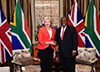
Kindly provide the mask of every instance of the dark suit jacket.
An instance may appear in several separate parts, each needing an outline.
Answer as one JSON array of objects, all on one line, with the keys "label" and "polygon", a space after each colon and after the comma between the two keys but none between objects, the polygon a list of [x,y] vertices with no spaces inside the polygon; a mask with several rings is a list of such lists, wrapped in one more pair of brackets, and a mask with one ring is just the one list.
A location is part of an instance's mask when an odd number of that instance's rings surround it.
[{"label": "dark suit jacket", "polygon": [[61,53],[66,57],[68,58],[71,57],[73,49],[74,50],[77,52],[78,40],[77,33],[75,27],[74,27],[67,25],[66,29],[64,33],[63,39],[62,41],[60,35],[61,27],[56,30],[55,39],[55,40],[59,46],[59,48],[58,48],[60,52]]}]

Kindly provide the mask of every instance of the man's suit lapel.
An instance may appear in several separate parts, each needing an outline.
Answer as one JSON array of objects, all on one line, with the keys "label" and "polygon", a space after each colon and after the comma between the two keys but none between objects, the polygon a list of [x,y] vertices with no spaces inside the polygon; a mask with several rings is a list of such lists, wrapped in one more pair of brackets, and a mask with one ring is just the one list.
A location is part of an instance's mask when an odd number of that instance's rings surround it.
[{"label": "man's suit lapel", "polygon": [[58,36],[59,34],[59,39],[61,40],[60,34],[61,30],[61,26],[59,29],[59,30],[58,34],[59,32]]},{"label": "man's suit lapel", "polygon": [[[69,25],[67,25],[67,26],[64,33],[63,40],[65,36],[66,35],[68,30],[69,30]],[[61,26],[59,29],[59,37],[61,41],[60,33],[61,31]]]},{"label": "man's suit lapel", "polygon": [[67,24],[67,26],[64,33],[63,40],[65,36],[66,35],[68,30],[69,30],[69,26]]}]

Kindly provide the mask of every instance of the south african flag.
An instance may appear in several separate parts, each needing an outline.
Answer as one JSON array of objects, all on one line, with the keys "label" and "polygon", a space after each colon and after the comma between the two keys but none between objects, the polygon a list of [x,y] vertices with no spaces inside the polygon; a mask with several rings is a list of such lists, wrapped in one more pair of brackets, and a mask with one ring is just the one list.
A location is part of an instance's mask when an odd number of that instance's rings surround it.
[{"label": "south african flag", "polygon": [[18,0],[16,5],[13,17],[12,21],[10,23],[11,30],[12,34],[12,38],[13,50],[19,49],[30,48],[30,52],[32,53],[31,44],[31,40],[28,26],[26,21],[22,10],[20,5],[19,0]]},{"label": "south african flag", "polygon": [[86,47],[96,48],[97,50],[96,49],[97,55],[98,57],[100,54],[100,23],[98,15],[96,11],[96,9],[94,5],[93,0],[91,0],[88,10],[86,14],[85,21],[85,37]]}]

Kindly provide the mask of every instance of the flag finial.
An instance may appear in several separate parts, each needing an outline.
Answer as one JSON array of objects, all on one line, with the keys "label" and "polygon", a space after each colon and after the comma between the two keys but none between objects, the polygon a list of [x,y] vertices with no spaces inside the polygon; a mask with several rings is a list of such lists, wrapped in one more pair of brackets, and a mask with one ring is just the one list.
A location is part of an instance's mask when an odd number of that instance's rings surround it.
[{"label": "flag finial", "polygon": [[16,4],[17,2],[19,0],[16,0]]}]

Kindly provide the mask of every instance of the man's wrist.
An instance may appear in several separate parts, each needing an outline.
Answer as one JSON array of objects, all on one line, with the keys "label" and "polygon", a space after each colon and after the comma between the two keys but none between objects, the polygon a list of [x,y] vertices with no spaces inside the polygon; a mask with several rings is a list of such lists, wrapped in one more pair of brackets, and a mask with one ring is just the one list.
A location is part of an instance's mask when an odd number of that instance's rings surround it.
[{"label": "man's wrist", "polygon": [[73,50],[73,52],[76,52],[76,50]]},{"label": "man's wrist", "polygon": [[57,51],[55,49],[54,47],[54,51]]}]

